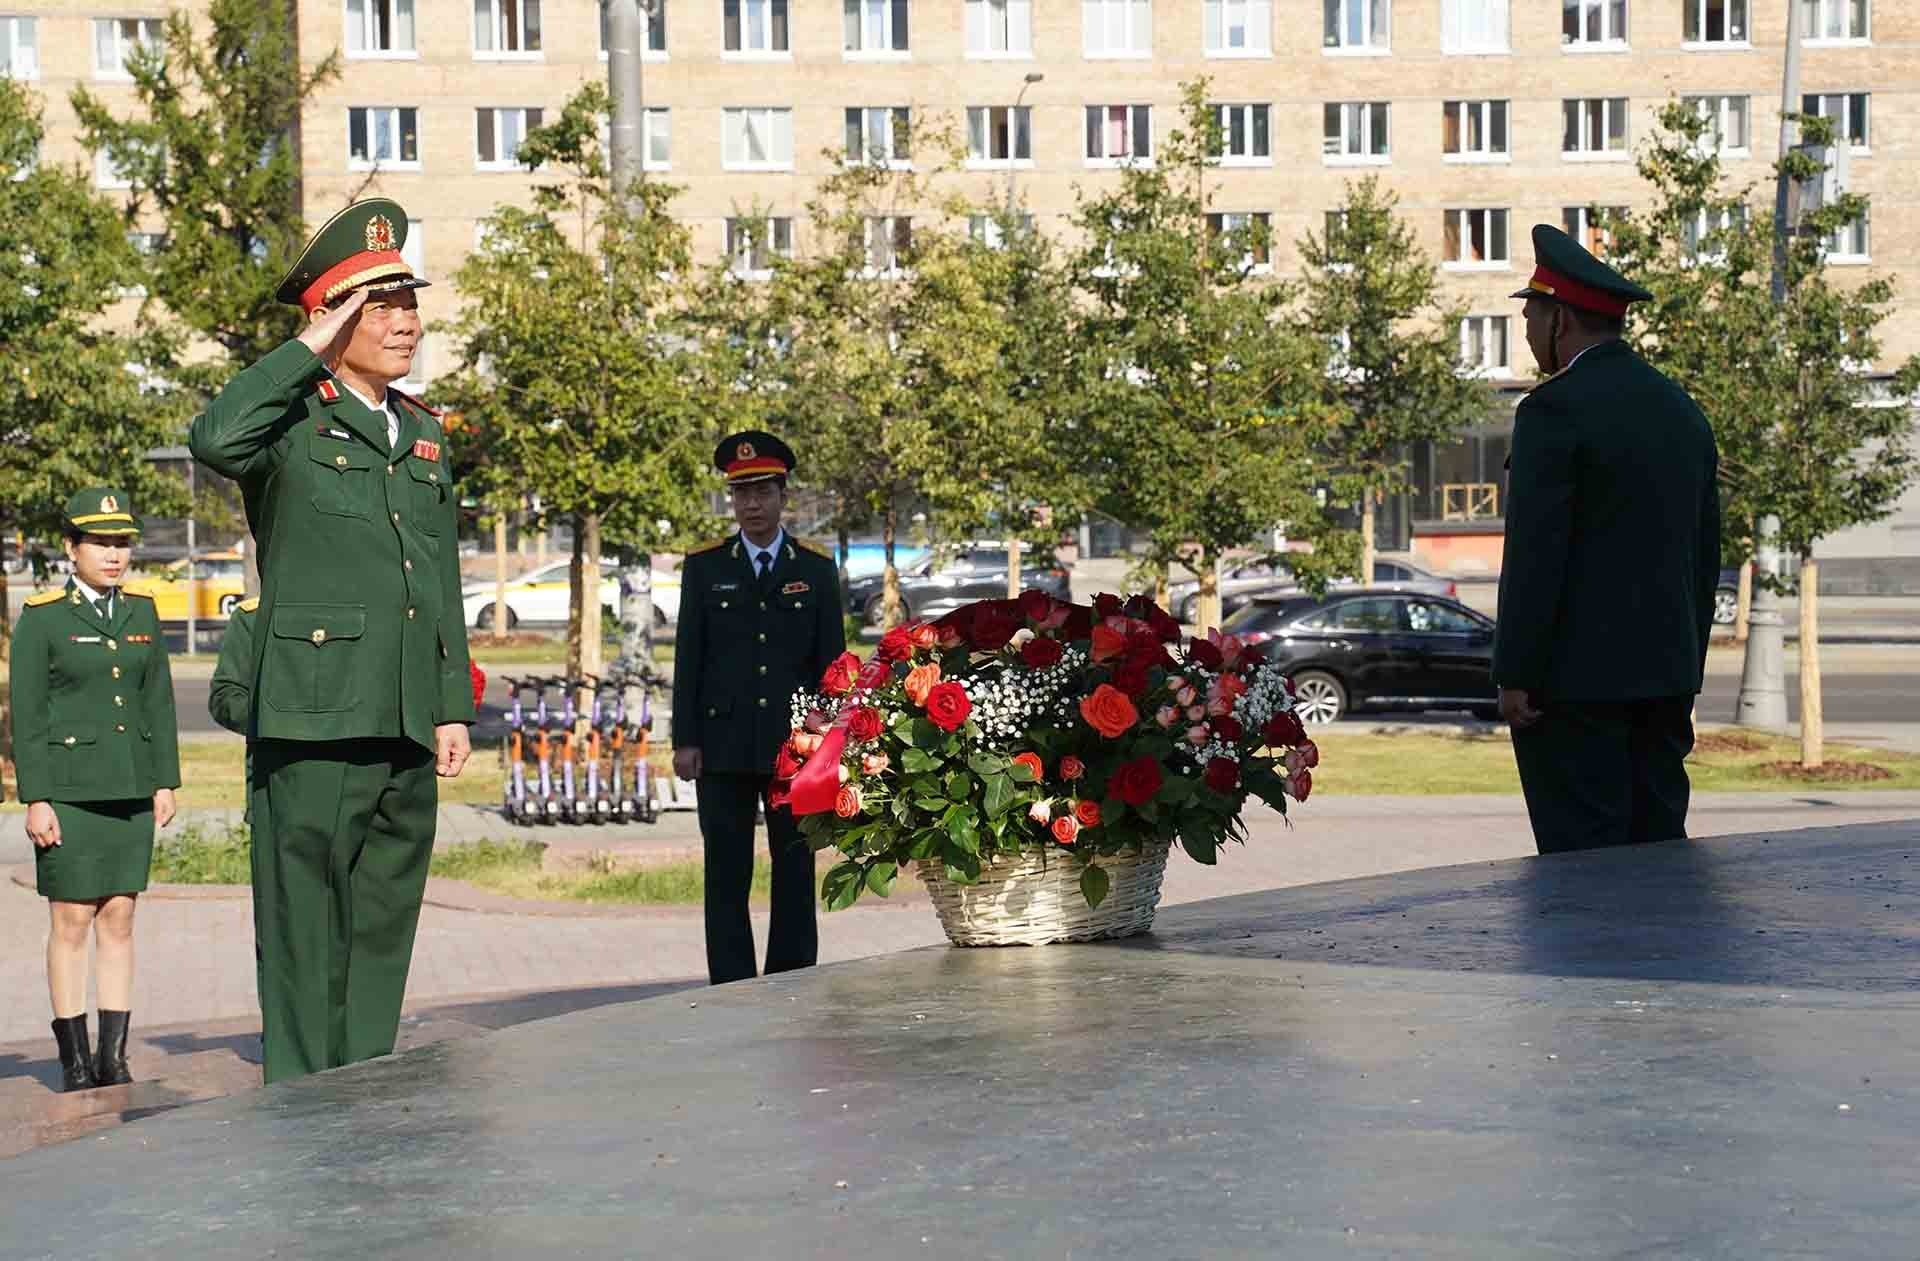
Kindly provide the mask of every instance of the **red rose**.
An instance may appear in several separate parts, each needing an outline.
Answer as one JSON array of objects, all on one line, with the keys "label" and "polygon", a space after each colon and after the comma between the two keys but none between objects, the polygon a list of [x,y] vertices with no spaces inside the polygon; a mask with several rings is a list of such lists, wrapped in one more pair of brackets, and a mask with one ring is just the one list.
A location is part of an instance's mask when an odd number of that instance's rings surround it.
[{"label": "red rose", "polygon": [[1309,768],[1317,767],[1319,760],[1317,746],[1310,738],[1297,746],[1301,756],[1302,766]]},{"label": "red rose", "polygon": [[1012,760],[1015,765],[1023,765],[1030,768],[1036,782],[1044,777],[1044,764],[1041,758],[1036,752],[1026,751],[1015,756]]},{"label": "red rose", "polygon": [[906,660],[910,658],[913,648],[908,627],[904,624],[886,632],[881,639],[876,654],[876,659],[888,663]]},{"label": "red rose", "polygon": [[1297,715],[1289,711],[1273,715],[1263,727],[1261,733],[1263,738],[1270,746],[1296,747],[1306,740],[1304,729]]},{"label": "red rose", "polygon": [[852,818],[862,812],[863,802],[859,787],[852,784],[841,785],[836,794],[834,809],[837,816],[844,819]]},{"label": "red rose", "polygon": [[1075,804],[1073,809],[1074,817],[1082,827],[1093,827],[1099,825],[1102,817],[1099,803],[1092,800],[1081,800]]},{"label": "red rose", "polygon": [[1218,646],[1204,639],[1194,638],[1189,641],[1186,654],[1189,661],[1211,670],[1220,670],[1224,664],[1224,657]]},{"label": "red rose", "polygon": [[1043,621],[1052,610],[1054,599],[1046,592],[1036,589],[1026,589],[1019,595],[1018,604],[1022,616],[1033,621]]},{"label": "red rose", "polygon": [[1163,779],[1160,764],[1152,756],[1142,756],[1117,767],[1108,784],[1109,794],[1131,806],[1140,807],[1149,803],[1162,787]]},{"label": "red rose", "polygon": [[1209,760],[1204,773],[1204,781],[1209,789],[1219,793],[1226,793],[1238,786],[1240,778],[1240,769],[1238,763],[1232,759],[1223,757],[1216,757]]},{"label": "red rose", "polygon": [[848,694],[853,690],[861,665],[860,661],[851,652],[844,652],[827,667],[822,677],[822,689],[830,695],[840,696]]},{"label": "red rose", "polygon": [[1133,660],[1126,660],[1115,666],[1112,672],[1112,685],[1136,699],[1145,693],[1149,684],[1148,666]]},{"label": "red rose", "polygon": [[1053,820],[1050,831],[1054,839],[1063,845],[1070,846],[1074,844],[1081,826],[1075,817],[1068,815]]},{"label": "red rose", "polygon": [[869,706],[859,706],[852,709],[847,716],[847,730],[850,738],[859,743],[877,739],[883,730],[883,720],[879,711]]},{"label": "red rose", "polygon": [[1013,601],[987,601],[977,607],[968,631],[968,639],[977,650],[991,652],[1002,649],[1024,625],[1024,620]]},{"label": "red rose", "polygon": [[1068,755],[1061,758],[1057,770],[1060,779],[1070,782],[1080,779],[1085,773],[1084,763],[1076,757]]},{"label": "red rose", "polygon": [[1304,802],[1308,799],[1312,785],[1312,777],[1310,771],[1302,768],[1292,779],[1289,784],[1289,792],[1297,801]]},{"label": "red rose", "polygon": [[1028,668],[1036,670],[1044,669],[1058,663],[1064,652],[1064,647],[1057,640],[1038,636],[1027,640],[1021,647],[1021,658]]},{"label": "red rose", "polygon": [[800,771],[804,761],[793,747],[792,742],[788,741],[783,743],[777,756],[774,771],[777,780],[790,780]]},{"label": "red rose", "polygon": [[1147,623],[1153,630],[1160,641],[1165,644],[1177,643],[1182,635],[1181,624],[1165,610],[1142,597],[1145,606],[1143,610],[1135,614]]},{"label": "red rose", "polygon": [[1137,623],[1129,628],[1126,655],[1128,660],[1149,667],[1167,663],[1165,646],[1151,627],[1143,623]]},{"label": "red rose", "polygon": [[1244,726],[1239,720],[1228,714],[1212,719],[1210,724],[1215,733],[1223,740],[1236,743],[1244,737]]},{"label": "red rose", "polygon": [[1096,616],[1102,619],[1120,615],[1123,609],[1123,604],[1119,597],[1108,593],[1100,593],[1093,598],[1093,610]]},{"label": "red rose", "polygon": [[1103,623],[1092,627],[1090,635],[1090,654],[1092,662],[1099,664],[1122,656],[1127,646],[1127,638],[1124,631]]},{"label": "red rose", "polygon": [[933,648],[939,643],[939,631],[931,624],[923,622],[907,623],[905,630],[909,645],[916,650],[928,650]]},{"label": "red rose", "polygon": [[971,703],[960,683],[946,681],[934,685],[927,694],[926,707],[928,718],[943,731],[952,732],[962,726],[971,712]]},{"label": "red rose", "polygon": [[477,709],[483,699],[487,675],[477,665],[470,660],[470,679],[474,704]]},{"label": "red rose", "polygon": [[1081,715],[1089,725],[1107,739],[1116,739],[1132,728],[1138,721],[1137,709],[1125,694],[1111,685],[1101,684],[1089,696],[1082,699],[1079,706]]}]

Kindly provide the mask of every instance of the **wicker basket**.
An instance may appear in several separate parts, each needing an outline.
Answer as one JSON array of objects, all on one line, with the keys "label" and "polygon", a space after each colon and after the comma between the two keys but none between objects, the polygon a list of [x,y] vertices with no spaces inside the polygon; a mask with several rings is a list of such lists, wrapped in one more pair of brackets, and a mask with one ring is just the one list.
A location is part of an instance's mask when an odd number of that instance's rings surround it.
[{"label": "wicker basket", "polygon": [[1026,849],[1017,856],[999,855],[984,864],[975,885],[960,885],[946,879],[942,863],[917,863],[918,877],[929,893],[944,930],[954,944],[965,946],[1026,945],[1118,938],[1142,934],[1151,928],[1158,903],[1170,844],[1154,840],[1141,849],[1095,859],[1110,875],[1109,893],[1098,908],[1089,908],[1079,886],[1082,864],[1057,850]]}]

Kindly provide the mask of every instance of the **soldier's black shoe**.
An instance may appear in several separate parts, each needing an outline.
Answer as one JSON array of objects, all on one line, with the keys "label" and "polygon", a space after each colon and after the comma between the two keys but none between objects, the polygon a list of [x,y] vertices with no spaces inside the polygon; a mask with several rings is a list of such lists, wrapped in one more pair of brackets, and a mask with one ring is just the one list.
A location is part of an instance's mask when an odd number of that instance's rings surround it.
[{"label": "soldier's black shoe", "polygon": [[99,1041],[94,1068],[94,1084],[102,1086],[128,1084],[132,1081],[125,1059],[126,1042],[131,1012],[100,1009],[99,1014]]},{"label": "soldier's black shoe", "polygon": [[92,1088],[97,1084],[90,1050],[86,1014],[75,1017],[55,1019],[52,1023],[63,1071],[63,1093]]}]

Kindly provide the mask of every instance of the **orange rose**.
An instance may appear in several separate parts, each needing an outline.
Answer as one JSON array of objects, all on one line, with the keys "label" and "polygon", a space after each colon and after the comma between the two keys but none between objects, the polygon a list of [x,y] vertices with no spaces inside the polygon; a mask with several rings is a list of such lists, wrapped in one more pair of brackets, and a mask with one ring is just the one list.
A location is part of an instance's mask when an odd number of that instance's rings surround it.
[{"label": "orange rose", "polygon": [[1120,736],[1137,724],[1139,715],[1130,698],[1123,692],[1109,684],[1100,684],[1091,695],[1080,701],[1080,713],[1087,723],[1104,737],[1112,739]]},{"label": "orange rose", "polygon": [[1012,760],[1015,765],[1023,765],[1030,768],[1036,781],[1044,778],[1044,763],[1037,753],[1029,751],[1015,756]]},{"label": "orange rose", "polygon": [[851,818],[859,814],[862,808],[862,798],[860,790],[856,785],[847,784],[840,787],[836,795],[834,807],[836,815],[841,818]]},{"label": "orange rose", "polygon": [[917,705],[924,705],[927,697],[933,686],[941,680],[941,670],[937,661],[910,669],[904,681],[904,688],[909,698]]},{"label": "orange rose", "polygon": [[1054,820],[1050,830],[1054,839],[1063,845],[1070,846],[1074,844],[1081,826],[1073,816],[1067,815]]},{"label": "orange rose", "polygon": [[1076,820],[1082,827],[1093,827],[1099,825],[1102,817],[1099,802],[1090,799],[1080,801],[1075,804],[1073,813]]}]

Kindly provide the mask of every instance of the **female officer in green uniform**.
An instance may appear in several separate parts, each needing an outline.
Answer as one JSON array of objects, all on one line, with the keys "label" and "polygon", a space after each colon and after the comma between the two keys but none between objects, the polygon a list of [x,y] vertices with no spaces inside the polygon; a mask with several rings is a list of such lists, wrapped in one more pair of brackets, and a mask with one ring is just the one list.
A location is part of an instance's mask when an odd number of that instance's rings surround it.
[{"label": "female officer in green uniform", "polygon": [[[147,887],[155,827],[168,825],[175,812],[173,790],[180,782],[175,715],[167,652],[152,599],[118,591],[139,527],[119,489],[94,488],[78,492],[66,505],[66,551],[74,570],[67,587],[28,598],[15,630],[10,670],[14,755],[21,799],[28,803],[27,831],[36,848],[37,890],[49,900],[48,981],[65,1090],[129,1082],[124,1053],[132,1000],[134,899]],[[96,945],[100,1040],[97,1059],[91,1056],[85,1009],[89,930]]]}]

